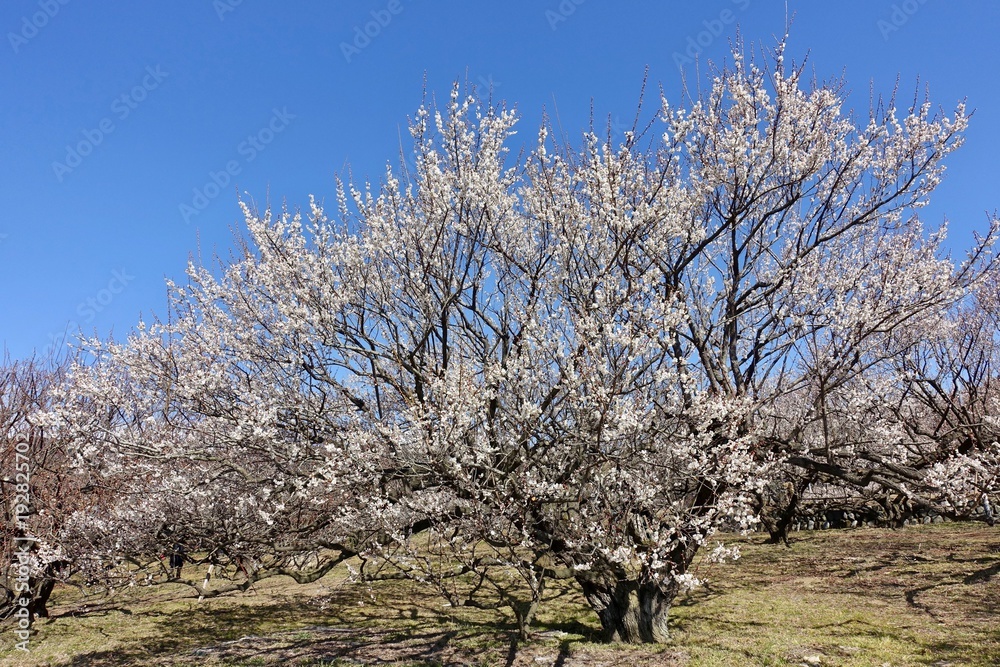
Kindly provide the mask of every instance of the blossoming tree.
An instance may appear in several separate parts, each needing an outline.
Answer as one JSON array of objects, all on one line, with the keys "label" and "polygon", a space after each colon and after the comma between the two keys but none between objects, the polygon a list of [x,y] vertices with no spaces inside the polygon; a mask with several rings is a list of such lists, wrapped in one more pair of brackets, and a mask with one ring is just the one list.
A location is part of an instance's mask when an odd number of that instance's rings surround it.
[{"label": "blossoming tree", "polygon": [[[628,133],[619,146],[589,131],[578,149],[554,143],[546,126],[518,156],[510,152],[516,114],[500,106],[482,106],[455,88],[446,109],[420,108],[411,126],[416,151],[413,169],[387,170],[382,184],[340,186],[333,219],[314,201],[306,215],[245,209],[248,237],[242,255],[217,272],[192,266],[188,285],[173,285],[171,319],[141,328],[123,344],[95,345],[98,362],[78,369],[51,423],[72,433],[83,459],[132,475],[161,499],[147,507],[122,507],[121,520],[188,526],[186,535],[264,559],[275,552],[361,555],[366,566],[433,582],[456,602],[482,605],[498,595],[526,627],[552,575],[575,579],[610,641],[665,641],[669,608],[677,593],[696,582],[688,569],[699,548],[721,527],[744,529],[754,524],[759,495],[776,468],[795,452],[802,467],[818,467],[826,397],[864,375],[878,342],[924,314],[939,312],[963,289],[963,272],[938,252],[942,234],[927,236],[915,212],[927,201],[968,120],[961,105],[948,117],[919,102],[901,116],[892,103],[877,105],[862,123],[844,112],[840,85],[808,82],[779,49],[758,64],[735,51],[731,67],[717,72],[704,95],[681,107],[662,100],[655,125]],[[497,571],[517,573],[518,593],[499,584]]]}]

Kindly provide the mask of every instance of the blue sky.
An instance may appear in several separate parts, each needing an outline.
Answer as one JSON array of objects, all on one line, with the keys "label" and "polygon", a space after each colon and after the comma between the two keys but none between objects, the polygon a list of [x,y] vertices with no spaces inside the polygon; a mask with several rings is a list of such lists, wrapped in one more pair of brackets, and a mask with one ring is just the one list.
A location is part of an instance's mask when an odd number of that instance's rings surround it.
[{"label": "blue sky", "polygon": [[[553,0],[490,2],[407,0],[268,2],[261,0],[191,0],[90,3],[80,0],[6,0],[0,7],[0,85],[0,343],[16,358],[45,350],[68,329],[122,337],[140,318],[165,314],[167,277],[181,279],[188,257],[227,255],[241,222],[236,192],[261,203],[306,207],[309,193],[332,202],[335,175],[349,166],[356,178],[380,178],[387,160],[396,160],[408,117],[419,106],[423,89],[443,100],[456,78],[489,88],[522,113],[521,132],[532,136],[545,108],[574,139],[586,125],[592,105],[601,120],[630,121],[646,66],[652,83],[677,97],[685,52],[721,62],[738,27],[747,41],[769,44],[784,30],[786,7],[784,0],[645,1]],[[932,100],[948,109],[964,97],[976,111],[965,147],[950,159],[948,174],[926,215],[931,223],[951,219],[952,245],[959,252],[1000,202],[996,186],[1000,172],[1000,53],[995,42],[1000,23],[1000,3],[962,0],[852,0],[836,2],[787,1],[794,18],[789,55],[798,61],[807,54],[820,79],[846,74],[853,107],[866,112],[870,89],[889,94],[899,77],[903,99],[910,100],[918,78],[929,86]]]}]

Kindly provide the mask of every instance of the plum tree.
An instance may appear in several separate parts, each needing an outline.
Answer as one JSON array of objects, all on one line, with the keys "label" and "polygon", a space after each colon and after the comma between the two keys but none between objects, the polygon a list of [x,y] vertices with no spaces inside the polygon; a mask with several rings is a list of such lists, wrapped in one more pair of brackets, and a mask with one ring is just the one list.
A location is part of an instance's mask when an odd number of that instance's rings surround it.
[{"label": "plum tree", "polygon": [[[893,100],[876,104],[863,122],[846,113],[841,83],[807,82],[802,68],[786,64],[783,45],[755,60],[736,51],[702,96],[678,107],[661,98],[656,123],[616,144],[589,131],[578,148],[555,143],[548,126],[517,156],[509,150],[517,116],[502,105],[482,105],[456,87],[445,110],[421,107],[412,123],[414,168],[388,169],[380,186],[340,184],[333,218],[314,200],[306,214],[244,208],[248,237],[240,256],[213,271],[191,265],[188,285],[172,285],[172,317],[140,328],[125,343],[92,342],[96,362],[76,367],[61,404],[46,417],[101,474],[135,481],[107,529],[154,540],[167,523],[204,549],[265,559],[276,554],[335,552],[332,562],[358,554],[373,572],[382,567],[435,584],[458,602],[482,604],[486,590],[512,608],[526,627],[550,576],[571,576],[597,614],[609,641],[655,642],[667,639],[669,608],[678,592],[698,582],[687,569],[701,546],[720,527],[746,529],[755,523],[761,494],[783,464],[829,474],[840,446],[830,437],[830,410],[876,385],[885,353],[916,318],[939,318],[961,294],[994,240],[995,223],[964,265],[955,266],[940,250],[944,230],[927,234],[917,214],[942,176],[942,160],[958,146],[968,118],[962,104],[948,117],[919,100],[900,116]],[[498,584],[499,571],[520,575],[527,598]]]}]

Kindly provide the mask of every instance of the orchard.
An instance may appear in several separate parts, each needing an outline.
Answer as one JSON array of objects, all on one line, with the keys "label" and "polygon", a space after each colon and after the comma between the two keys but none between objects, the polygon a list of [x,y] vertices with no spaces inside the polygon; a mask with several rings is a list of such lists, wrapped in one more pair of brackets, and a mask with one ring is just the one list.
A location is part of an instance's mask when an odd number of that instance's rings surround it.
[{"label": "orchard", "polygon": [[[414,166],[387,169],[379,185],[339,182],[332,208],[311,200],[304,212],[242,207],[246,237],[240,255],[212,267],[191,263],[186,283],[170,283],[170,317],[139,323],[125,339],[85,340],[75,357],[53,365],[7,362],[0,387],[3,457],[13,458],[17,442],[30,442],[35,459],[28,526],[4,523],[7,554],[29,536],[31,613],[42,617],[53,585],[74,580],[114,587],[153,581],[184,585],[201,598],[245,590],[276,574],[311,583],[345,562],[361,582],[391,575],[417,581],[450,605],[508,610],[525,638],[552,581],[570,582],[590,605],[608,642],[665,643],[674,599],[701,584],[691,562],[715,535],[766,530],[774,543],[787,542],[806,521],[899,524],[916,516],[990,520],[998,487],[997,346],[1000,312],[993,218],[959,260],[945,251],[946,231],[920,218],[970,120],[964,104],[943,112],[918,97],[903,111],[894,98],[879,100],[862,116],[845,109],[844,83],[814,81],[779,48],[751,59],[738,50],[697,97],[655,100],[655,118],[626,132],[620,143],[591,130],[570,146],[546,123],[523,146],[513,143],[518,114],[456,85],[444,105],[420,107],[410,125]],[[159,570],[177,544],[233,578],[205,581]],[[397,12],[391,2],[355,40],[375,38]],[[13,569],[3,581],[7,613],[19,607]],[[733,544],[717,544],[712,559],[737,558]],[[219,174],[239,173],[235,159]]]}]

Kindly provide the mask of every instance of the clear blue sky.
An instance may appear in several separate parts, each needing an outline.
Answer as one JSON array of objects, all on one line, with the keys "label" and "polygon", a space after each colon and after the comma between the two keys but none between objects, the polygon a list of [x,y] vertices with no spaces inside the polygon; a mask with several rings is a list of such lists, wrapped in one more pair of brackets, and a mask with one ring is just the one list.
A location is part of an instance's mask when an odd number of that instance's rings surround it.
[{"label": "clear blue sky", "polygon": [[[0,9],[0,85],[0,341],[16,358],[43,350],[68,327],[122,337],[142,315],[165,314],[165,277],[180,278],[190,255],[227,254],[240,219],[236,189],[258,201],[306,207],[309,193],[332,202],[335,174],[350,165],[355,176],[379,178],[387,160],[395,159],[407,119],[419,105],[426,75],[428,92],[442,99],[457,78],[494,88],[494,95],[516,105],[523,117],[522,132],[532,135],[545,107],[575,139],[586,124],[592,102],[599,118],[630,119],[646,65],[652,82],[676,97],[680,79],[676,58],[699,41],[700,59],[724,59],[738,22],[745,40],[769,43],[784,30],[784,0],[743,0],[612,2],[605,0],[519,0],[500,2],[400,0],[269,2],[262,0],[190,0],[95,3],[82,0],[5,0]],[[928,217],[952,220],[953,248],[962,248],[1000,202],[1000,95],[999,2],[959,0],[852,0],[833,2],[788,0],[795,17],[789,54],[797,60],[807,54],[820,78],[846,73],[856,109],[867,111],[869,86],[888,94],[899,75],[905,99],[911,99],[917,77],[929,85],[933,101],[951,109],[963,97],[977,110],[965,146],[954,157]],[[380,19],[367,27],[375,35],[366,42],[355,32]]]}]

